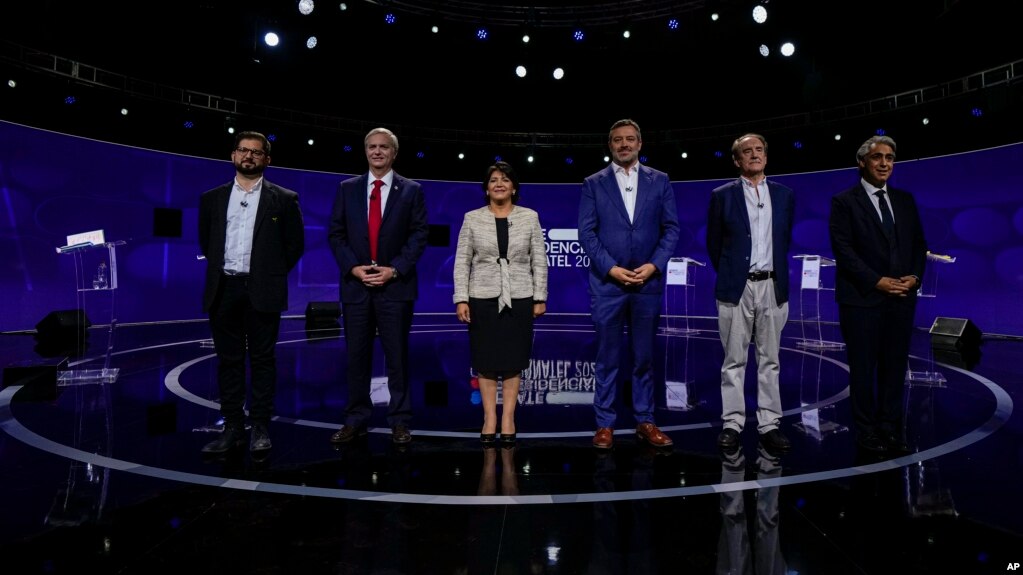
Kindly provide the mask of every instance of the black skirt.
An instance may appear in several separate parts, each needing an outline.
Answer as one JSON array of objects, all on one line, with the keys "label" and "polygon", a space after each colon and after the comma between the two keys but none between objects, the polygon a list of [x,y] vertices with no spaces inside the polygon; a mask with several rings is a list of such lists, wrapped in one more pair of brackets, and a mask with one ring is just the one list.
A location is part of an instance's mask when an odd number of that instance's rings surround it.
[{"label": "black skirt", "polygon": [[513,299],[511,308],[506,308],[498,314],[498,298],[484,299],[470,298],[469,302],[471,321],[469,325],[470,345],[472,368],[478,373],[503,373],[524,371],[528,366],[533,342],[533,302],[531,298]]}]

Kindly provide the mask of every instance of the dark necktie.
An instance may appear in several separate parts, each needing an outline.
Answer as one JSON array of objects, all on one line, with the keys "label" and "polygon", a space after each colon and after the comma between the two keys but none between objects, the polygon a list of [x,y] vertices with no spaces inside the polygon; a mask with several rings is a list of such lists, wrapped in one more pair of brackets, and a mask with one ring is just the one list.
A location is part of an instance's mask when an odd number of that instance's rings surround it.
[{"label": "dark necktie", "polygon": [[373,182],[373,188],[370,196],[368,225],[369,229],[369,238],[371,259],[375,265],[377,259],[377,251],[379,234],[382,218],[381,195],[381,188],[384,182],[378,179]]},{"label": "dark necktie", "polygon": [[884,190],[879,190],[874,193],[878,199],[879,207],[881,214],[882,225],[885,231],[886,236],[891,237],[894,233],[894,219],[888,203],[886,200]]}]

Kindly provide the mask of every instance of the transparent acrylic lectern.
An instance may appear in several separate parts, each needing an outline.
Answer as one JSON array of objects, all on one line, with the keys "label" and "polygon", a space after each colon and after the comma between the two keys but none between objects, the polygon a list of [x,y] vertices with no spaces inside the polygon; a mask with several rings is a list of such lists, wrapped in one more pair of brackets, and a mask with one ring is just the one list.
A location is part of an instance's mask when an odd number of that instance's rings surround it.
[{"label": "transparent acrylic lectern", "polygon": [[[834,281],[833,272],[835,265],[835,260],[818,255],[795,255],[794,259],[801,260],[802,266],[799,302],[799,314],[802,338],[796,342],[797,346],[806,349],[821,351],[834,351],[844,349],[845,343],[825,339],[823,334],[822,323],[821,293],[829,294],[834,291],[833,285]],[[825,275],[831,275],[827,282],[831,287],[825,287]]]},{"label": "transparent acrylic lectern", "polygon": [[103,309],[103,305],[109,304],[109,321],[102,367],[96,368],[79,368],[77,363],[71,369],[58,373],[57,386],[108,383],[116,382],[120,369],[111,367],[110,363],[117,321],[116,314],[116,295],[118,287],[118,271],[116,253],[117,246],[124,245],[125,241],[94,243],[88,242],[55,248],[58,254],[71,256],[74,260],[74,270],[77,308],[85,310],[87,302],[92,307]]},{"label": "transparent acrylic lectern", "polygon": [[693,380],[688,371],[690,342],[688,337],[700,331],[690,327],[689,320],[690,301],[694,294],[690,288],[694,286],[692,267],[705,267],[705,263],[686,257],[670,258],[667,268],[664,305],[665,329],[665,363],[664,367],[666,403],[668,410],[689,411],[699,405],[692,391]]},{"label": "transparent acrylic lectern", "polygon": [[[939,270],[946,265],[955,263],[956,258],[952,256],[936,254],[928,251],[927,256],[928,264],[917,297],[922,298],[936,298]],[[935,370],[934,352],[929,348],[926,369],[917,372],[908,367],[905,383],[909,385],[943,387],[947,380],[942,373]]]}]

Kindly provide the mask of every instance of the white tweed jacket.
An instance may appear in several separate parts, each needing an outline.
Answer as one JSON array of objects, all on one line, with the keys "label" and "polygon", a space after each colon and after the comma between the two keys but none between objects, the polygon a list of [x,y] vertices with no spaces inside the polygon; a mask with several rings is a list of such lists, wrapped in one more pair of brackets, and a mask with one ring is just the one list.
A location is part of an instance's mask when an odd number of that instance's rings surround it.
[{"label": "white tweed jacket", "polygon": [[[502,278],[495,218],[488,205],[466,213],[459,233],[454,263],[454,303],[468,302],[469,298],[492,298],[502,296]],[[537,212],[528,208],[514,206],[509,216],[507,266],[511,299],[531,298],[536,302],[547,301],[548,270],[544,239]]]}]

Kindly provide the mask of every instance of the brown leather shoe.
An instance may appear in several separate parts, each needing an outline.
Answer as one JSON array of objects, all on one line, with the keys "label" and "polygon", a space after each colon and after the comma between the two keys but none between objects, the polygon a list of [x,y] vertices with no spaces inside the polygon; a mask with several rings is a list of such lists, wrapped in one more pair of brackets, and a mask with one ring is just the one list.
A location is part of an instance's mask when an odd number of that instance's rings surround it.
[{"label": "brown leather shoe", "polygon": [[603,428],[598,428],[593,438],[593,447],[599,449],[612,449],[614,440],[613,437],[613,428],[607,427],[601,427]]},{"label": "brown leather shoe", "polygon": [[334,444],[348,443],[357,437],[365,436],[367,433],[366,427],[356,426],[344,425],[330,437],[330,442]]},{"label": "brown leather shoe", "polygon": [[672,439],[659,430],[656,425],[650,422],[646,422],[638,425],[636,431],[638,437],[654,447],[669,447],[673,445]]}]

